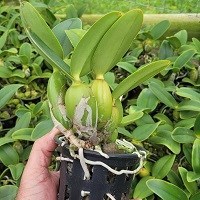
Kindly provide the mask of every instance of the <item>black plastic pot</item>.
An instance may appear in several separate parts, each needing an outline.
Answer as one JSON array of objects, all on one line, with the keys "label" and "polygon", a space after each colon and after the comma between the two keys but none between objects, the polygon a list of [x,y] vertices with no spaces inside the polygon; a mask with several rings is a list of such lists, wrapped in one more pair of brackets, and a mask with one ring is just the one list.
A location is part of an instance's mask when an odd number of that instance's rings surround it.
[{"label": "black plastic pot", "polygon": [[[91,176],[90,180],[84,180],[84,172],[80,164],[80,160],[71,157],[69,151],[65,146],[63,147],[59,146],[59,150],[63,158],[69,158],[74,162],[69,162],[65,160],[61,160],[60,171],[60,182],[58,198],[60,200],[79,200],[83,199],[92,200],[97,200],[110,199],[106,194],[110,194],[117,200],[122,200],[128,199],[129,191],[132,181],[134,175],[121,174],[123,175],[116,175],[112,173],[102,166],[98,165],[87,165],[90,172]],[[92,151],[84,150],[84,157],[89,160],[94,161],[100,161],[106,164],[112,168],[119,171],[123,169],[132,170],[136,169],[139,165],[140,158],[135,154],[110,154],[108,159],[103,157],[99,153]],[[86,197],[84,197],[80,194],[84,191],[90,194]]]},{"label": "black plastic pot", "polygon": [[3,129],[8,129],[14,127],[15,124],[17,119],[17,116],[13,115],[15,116],[11,116],[10,118],[6,119],[0,119],[1,123],[3,127]]}]

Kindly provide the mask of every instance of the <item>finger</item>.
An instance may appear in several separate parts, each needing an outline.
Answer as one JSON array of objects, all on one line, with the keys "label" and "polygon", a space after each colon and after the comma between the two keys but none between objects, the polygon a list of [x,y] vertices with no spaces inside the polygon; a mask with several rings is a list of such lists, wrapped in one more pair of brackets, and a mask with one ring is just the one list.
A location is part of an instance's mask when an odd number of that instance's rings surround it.
[{"label": "finger", "polygon": [[39,168],[47,168],[49,165],[51,161],[51,157],[53,152],[57,146],[54,139],[55,136],[61,132],[58,129],[54,128],[50,131],[50,132],[37,140],[35,142],[32,149],[27,165],[30,167]]}]

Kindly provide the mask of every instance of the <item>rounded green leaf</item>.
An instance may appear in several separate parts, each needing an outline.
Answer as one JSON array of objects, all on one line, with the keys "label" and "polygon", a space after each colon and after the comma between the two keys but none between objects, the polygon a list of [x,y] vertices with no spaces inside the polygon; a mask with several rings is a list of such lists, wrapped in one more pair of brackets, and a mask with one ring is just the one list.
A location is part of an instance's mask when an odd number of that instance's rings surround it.
[{"label": "rounded green leaf", "polygon": [[168,20],[164,20],[160,22],[153,27],[150,31],[150,33],[154,40],[158,39],[168,30],[170,26],[170,22]]},{"label": "rounded green leaf", "polygon": [[197,92],[191,88],[187,87],[180,87],[182,88],[177,88],[175,92],[176,92],[176,94],[183,97],[188,98],[195,101],[200,101],[200,93],[198,92]]},{"label": "rounded green leaf", "polygon": [[15,140],[9,137],[1,137],[0,140],[0,149],[2,145],[13,142]]},{"label": "rounded green leaf", "polygon": [[197,184],[196,182],[188,182],[187,179],[187,175],[188,171],[184,168],[183,167],[179,167],[178,169],[184,184],[187,189],[191,194],[195,194],[196,193],[198,189]]},{"label": "rounded green leaf", "polygon": [[200,114],[199,114],[196,119],[194,125],[194,134],[195,132],[196,137],[200,138]]},{"label": "rounded green leaf", "polygon": [[195,173],[200,174],[200,139],[197,138],[194,142],[193,144],[192,153],[192,166]]},{"label": "rounded green leaf", "polygon": [[151,82],[149,85],[150,90],[151,90],[156,97],[163,103],[171,108],[175,108],[179,105],[178,104],[172,95],[163,87],[155,82]]},{"label": "rounded green leaf", "polygon": [[152,176],[156,177],[154,178],[162,179],[168,174],[172,167],[176,156],[174,155],[168,155],[166,156],[165,156],[161,158],[153,165],[152,172]]},{"label": "rounded green leaf", "polygon": [[8,166],[14,164],[18,164],[19,160],[19,156],[16,150],[9,144],[6,144],[0,147],[0,161],[6,166]]},{"label": "rounded green leaf", "polygon": [[193,143],[196,137],[195,136],[194,132],[191,130],[187,128],[183,127],[177,127],[177,129],[176,127],[172,133],[172,137],[176,142],[181,143]]},{"label": "rounded green leaf", "polygon": [[188,50],[184,52],[175,60],[173,68],[181,69],[193,56],[196,52],[195,50],[191,49]]},{"label": "rounded green leaf", "polygon": [[7,85],[3,87],[0,91],[0,109],[5,106],[8,102],[10,100],[20,87],[24,86],[20,84],[9,84],[11,85]]},{"label": "rounded green leaf", "polygon": [[133,123],[135,121],[139,119],[143,116],[144,113],[141,111],[135,111],[135,112],[122,118],[122,120],[120,124],[120,126],[126,126]]},{"label": "rounded green leaf", "polygon": [[190,197],[190,200],[199,200],[200,198],[200,191],[198,191],[198,192]]},{"label": "rounded green leaf", "polygon": [[15,165],[9,165],[8,168],[9,168],[11,173],[14,180],[18,180],[21,176],[24,168],[24,164],[23,163],[19,163]]},{"label": "rounded green leaf", "polygon": [[37,125],[33,131],[31,136],[32,140],[35,140],[41,137],[47,133],[52,129],[54,125],[52,121],[53,120],[45,120],[43,121],[38,124]]},{"label": "rounded green leaf", "polygon": [[33,131],[33,128],[22,128],[18,130],[17,129],[14,133],[13,131],[12,138],[15,140],[23,140],[32,141],[31,135]]},{"label": "rounded green leaf", "polygon": [[151,176],[146,176],[148,177],[143,177],[137,184],[134,190],[133,197],[135,199],[143,199],[153,194],[153,192],[147,187],[146,183],[149,179],[150,180],[155,178]]},{"label": "rounded green leaf", "polygon": [[1,186],[0,189],[0,194],[1,200],[15,200],[17,194],[18,188],[17,186],[11,185],[4,185],[6,186]]},{"label": "rounded green leaf", "polygon": [[161,180],[157,179],[147,180],[147,186],[156,194],[161,198],[164,200],[188,200],[188,198],[186,194],[183,190],[176,186],[168,182]]},{"label": "rounded green leaf", "polygon": [[150,124],[146,124],[139,126],[136,128],[135,129],[132,133],[133,140],[134,139],[138,141],[143,141],[147,139],[150,135],[154,133],[154,132],[157,128],[160,123],[159,121],[158,123]]}]

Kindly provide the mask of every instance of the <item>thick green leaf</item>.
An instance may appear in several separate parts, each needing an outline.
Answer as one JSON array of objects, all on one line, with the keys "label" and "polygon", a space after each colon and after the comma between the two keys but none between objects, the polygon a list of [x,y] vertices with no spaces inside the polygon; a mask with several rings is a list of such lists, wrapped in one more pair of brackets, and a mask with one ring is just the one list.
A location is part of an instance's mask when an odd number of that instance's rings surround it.
[{"label": "thick green leaf", "polygon": [[5,106],[8,102],[10,100],[20,87],[24,86],[20,84],[12,84],[8,85],[4,86],[5,87],[1,89],[0,92],[0,109]]},{"label": "thick green leaf", "polygon": [[123,127],[118,127],[118,133],[119,133],[129,138],[132,138],[132,134],[127,130]]},{"label": "thick green leaf", "polygon": [[176,155],[167,155],[161,158],[153,165],[152,172],[152,176],[153,176],[158,179],[162,179],[168,174],[172,167],[175,160]]},{"label": "thick green leaf", "polygon": [[181,47],[181,43],[179,39],[178,38],[174,36],[171,36],[166,38],[172,46],[176,49],[180,48]]},{"label": "thick green leaf", "polygon": [[150,30],[150,34],[153,38],[155,40],[159,39],[169,28],[170,26],[170,22],[168,20],[164,20],[162,21],[157,24]]},{"label": "thick green leaf", "polygon": [[9,144],[6,144],[0,147],[0,161],[6,166],[8,166],[14,164],[18,164],[19,162],[19,156],[16,150]]},{"label": "thick green leaf", "polygon": [[167,124],[171,126],[173,126],[173,122],[164,114],[162,113],[158,113],[152,117],[154,117],[154,118],[162,122],[160,123],[162,124]]},{"label": "thick green leaf", "polygon": [[70,30],[66,30],[65,32],[71,43],[74,48],[77,46],[81,39],[84,35],[86,32],[85,30],[79,29],[72,29]]},{"label": "thick green leaf", "polygon": [[150,142],[157,144],[161,144],[165,146],[171,150],[174,154],[179,154],[181,150],[180,148],[180,144],[174,141],[171,136],[171,132],[169,131],[162,130],[164,131],[160,132],[153,136],[149,138]]},{"label": "thick green leaf", "polygon": [[6,186],[1,186],[0,189],[0,194],[1,200],[15,200],[16,198],[17,193],[18,189],[18,187],[13,185],[4,185]]},{"label": "thick green leaf", "polygon": [[53,120],[45,120],[43,121],[38,124],[37,125],[33,131],[31,136],[32,140],[35,140],[41,137],[47,133],[52,129],[54,125],[52,121]]},{"label": "thick green leaf", "polygon": [[160,122],[152,124],[147,124],[139,126],[136,128],[135,129],[132,133],[132,138],[135,140],[139,141],[143,141],[147,139],[147,137],[148,139],[150,135],[154,133],[160,123]]},{"label": "thick green leaf", "polygon": [[31,135],[33,131],[33,128],[22,128],[18,130],[17,129],[14,133],[13,131],[12,137],[13,139],[18,140],[23,140],[32,141]]},{"label": "thick green leaf", "polygon": [[101,39],[96,48],[92,59],[92,69],[94,72],[96,76],[100,76],[104,74],[116,65],[129,48],[133,40],[136,36],[141,28],[143,20],[143,15],[141,10],[130,10],[120,17],[110,28]]},{"label": "thick green leaf", "polygon": [[177,95],[188,98],[191,100],[198,101],[200,101],[200,93],[197,92],[191,88],[185,87],[180,87],[182,88],[177,88],[175,92],[176,92]]},{"label": "thick green leaf", "polygon": [[8,36],[9,30],[6,31],[1,35],[0,40],[0,50],[3,48],[6,42]]},{"label": "thick green leaf", "polygon": [[195,50],[191,49],[188,50],[184,52],[176,59],[174,63],[173,68],[181,69],[193,56],[196,52]]},{"label": "thick green leaf", "polygon": [[156,108],[158,104],[158,100],[157,98],[149,89],[145,88],[146,89],[143,89],[141,93],[139,95],[137,99],[137,106],[143,109],[147,110],[152,111]]},{"label": "thick green leaf", "polygon": [[121,15],[121,13],[117,12],[113,12],[106,15],[96,22],[87,32],[81,40],[75,49],[71,59],[71,71],[72,75],[78,79],[80,75],[82,70],[85,72],[81,75],[85,75],[91,71],[90,60],[93,53],[97,45],[103,36],[112,25]]},{"label": "thick green leaf", "polygon": [[178,111],[193,111],[200,112],[200,102],[198,101],[188,100],[184,100],[186,101],[182,101],[181,104],[180,102],[177,108]]},{"label": "thick green leaf", "polygon": [[[144,113],[142,117],[135,121],[135,124],[138,126],[140,126],[148,124],[155,124],[155,122],[151,116],[151,115]],[[128,112],[132,114],[133,111],[130,111]]]},{"label": "thick green leaf", "polygon": [[192,153],[192,166],[195,173],[200,174],[200,155],[199,157],[200,153],[200,139],[196,139],[193,144]]},{"label": "thick green leaf", "polygon": [[184,184],[187,189],[191,194],[195,194],[196,193],[198,189],[197,184],[196,182],[188,182],[187,179],[187,172],[188,172],[185,168],[181,167],[178,168],[178,169]]},{"label": "thick green leaf", "polygon": [[135,112],[122,118],[122,122],[121,120],[120,126],[126,126],[133,123],[134,122],[138,119],[142,117],[144,113],[141,111],[135,111]]},{"label": "thick green leaf", "polygon": [[184,155],[186,158],[188,162],[188,164],[189,162],[191,166],[192,158],[192,144],[183,144],[182,148]]},{"label": "thick green leaf", "polygon": [[183,127],[177,127],[177,129],[176,127],[172,133],[172,137],[176,142],[181,143],[193,143],[196,137],[195,136],[194,132],[191,130],[187,128]]},{"label": "thick green leaf", "polygon": [[68,30],[77,29],[81,29],[82,27],[82,23],[80,19],[78,18],[71,18],[73,19],[68,19],[56,25],[52,30],[55,35],[60,43],[62,47],[64,52],[64,56],[66,56],[71,52],[73,48],[68,37],[66,35],[65,31]]},{"label": "thick green leaf", "polygon": [[178,174],[178,173],[171,169],[167,175],[167,180],[171,183],[178,186],[178,187],[183,189],[184,187],[184,185],[179,175]]},{"label": "thick green leaf", "polygon": [[200,138],[200,114],[199,114],[196,119],[194,125],[194,134],[195,132],[196,137]]},{"label": "thick green leaf", "polygon": [[120,96],[124,94],[141,84],[145,81],[152,77],[156,75],[170,64],[170,62],[166,60],[161,60],[159,61],[153,62],[142,67],[137,70],[137,71],[130,75],[121,82],[114,90],[112,94],[112,95],[114,99],[118,99]]},{"label": "thick green leaf", "polygon": [[10,170],[12,177],[14,180],[18,180],[21,176],[24,168],[24,164],[23,163],[19,163],[15,165],[9,165],[8,167]]},{"label": "thick green leaf", "polygon": [[118,67],[123,69],[130,73],[132,73],[136,71],[137,69],[133,64],[126,62],[119,62],[115,65],[118,66]]},{"label": "thick green leaf", "polygon": [[174,98],[166,89],[155,82],[150,82],[149,85],[150,90],[151,90],[156,97],[163,103],[169,107],[171,108],[175,108],[179,105],[178,104]]},{"label": "thick green leaf", "polygon": [[135,199],[143,199],[153,194],[153,192],[147,187],[146,183],[149,179],[150,180],[155,178],[151,176],[146,176],[148,177],[143,177],[137,184],[134,190],[133,197]]},{"label": "thick green leaf", "polygon": [[70,69],[69,65],[68,65],[58,56],[39,38],[33,33],[28,31],[28,29],[26,29],[26,32],[29,37],[30,40],[36,49],[44,58],[52,67],[55,67],[61,71],[71,80],[73,80],[73,79],[70,74]]},{"label": "thick green leaf", "polygon": [[183,190],[176,186],[168,182],[161,180],[157,179],[147,180],[147,186],[156,194],[164,200],[188,200],[188,198],[186,194]]},{"label": "thick green leaf", "polygon": [[182,30],[180,31],[174,35],[174,36],[178,38],[181,43],[181,45],[185,45],[187,41],[188,37],[187,32],[186,30]]},{"label": "thick green leaf", "polygon": [[42,40],[55,54],[61,58],[63,58],[63,51],[61,46],[59,42],[54,34],[43,18],[41,16],[37,10],[29,3],[28,2],[24,2],[22,3],[20,11],[21,17],[25,27],[37,35],[40,40]]}]

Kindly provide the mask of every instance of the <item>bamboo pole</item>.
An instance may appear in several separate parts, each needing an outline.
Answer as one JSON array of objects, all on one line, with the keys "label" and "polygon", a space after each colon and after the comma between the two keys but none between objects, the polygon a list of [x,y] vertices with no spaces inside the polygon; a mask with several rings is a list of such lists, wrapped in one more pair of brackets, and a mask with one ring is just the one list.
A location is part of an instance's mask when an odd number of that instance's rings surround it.
[{"label": "bamboo pole", "polygon": [[[158,23],[163,20],[169,20],[171,24],[170,28],[168,30],[165,35],[166,36],[171,36],[181,30],[186,30],[188,33],[189,39],[191,39],[193,37],[200,39],[200,15],[199,13],[197,14],[144,14],[144,20],[143,25],[146,26],[152,25]],[[85,14],[82,16],[82,20],[84,24],[92,25],[95,22],[103,16],[104,15],[98,14]],[[62,16],[57,16],[60,17]]]}]

